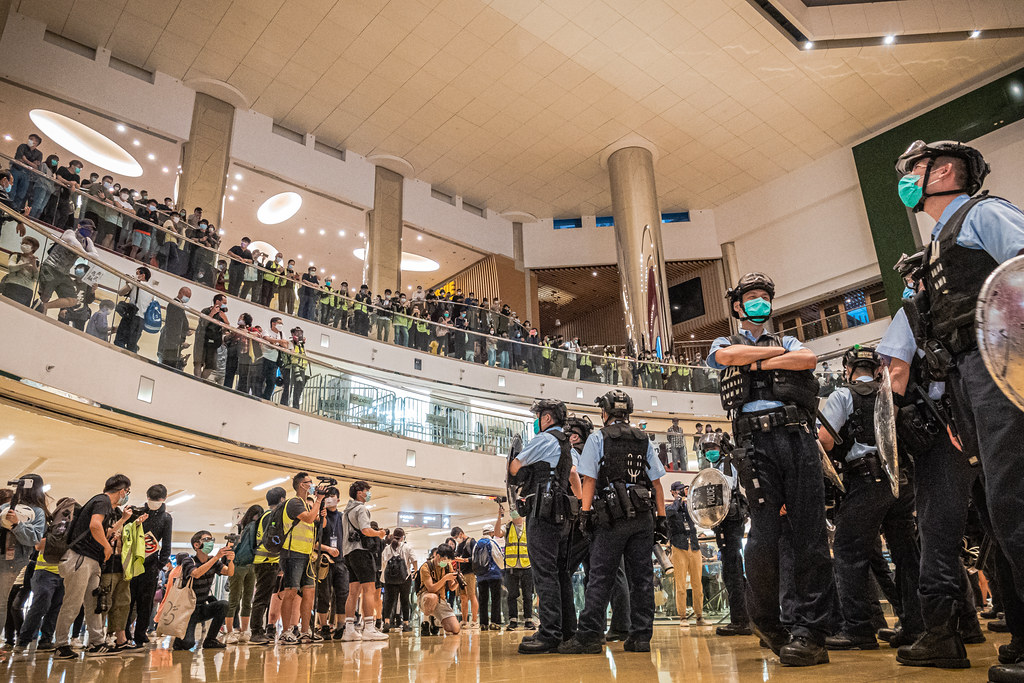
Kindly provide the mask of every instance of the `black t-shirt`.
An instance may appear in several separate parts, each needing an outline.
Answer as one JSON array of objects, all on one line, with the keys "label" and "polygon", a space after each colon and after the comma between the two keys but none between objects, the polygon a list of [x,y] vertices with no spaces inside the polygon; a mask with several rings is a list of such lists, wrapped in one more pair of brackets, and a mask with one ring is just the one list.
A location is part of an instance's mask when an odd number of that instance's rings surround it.
[{"label": "black t-shirt", "polygon": [[[316,286],[319,286],[319,278],[315,275],[311,276],[307,273],[302,275],[301,280]],[[306,296],[313,296],[316,291],[313,287],[309,287],[303,286],[302,290],[302,294]]]},{"label": "black t-shirt", "polygon": [[[238,258],[252,260],[252,254],[250,250],[242,248],[239,244],[229,249],[228,253],[238,257]],[[233,260],[229,260],[229,268],[236,271],[242,269],[247,264]]]},{"label": "black t-shirt", "polygon": [[[21,143],[16,150],[15,159],[18,160],[26,160],[32,162],[41,162],[43,157],[41,151],[37,148],[31,148],[27,143]],[[24,170],[23,167],[18,166],[18,170]]]},{"label": "black t-shirt", "polygon": [[468,537],[458,544],[455,553],[456,558],[465,559],[469,561],[461,564],[462,573],[473,573],[472,554],[476,544],[476,540]]},{"label": "black t-shirt", "polygon": [[[227,561],[225,558],[221,558],[213,567],[200,577],[194,577],[192,586],[196,596],[197,604],[203,603],[209,595],[215,576],[226,573]],[[197,568],[206,562],[199,560],[198,554],[191,557],[195,563],[195,568]]]},{"label": "black t-shirt", "polygon": [[93,537],[89,529],[92,517],[97,514],[103,516],[103,526],[104,532],[111,526],[113,509],[109,496],[105,494],[98,494],[89,500],[82,508],[73,523],[69,539],[72,543],[71,549],[82,555],[93,559],[102,565],[104,561],[104,549]]}]

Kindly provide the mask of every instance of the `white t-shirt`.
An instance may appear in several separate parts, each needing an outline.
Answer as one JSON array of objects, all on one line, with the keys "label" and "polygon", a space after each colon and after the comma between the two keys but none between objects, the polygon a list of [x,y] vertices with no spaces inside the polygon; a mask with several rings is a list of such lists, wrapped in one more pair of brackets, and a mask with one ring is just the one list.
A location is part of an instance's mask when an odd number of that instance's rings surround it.
[{"label": "white t-shirt", "polygon": [[[269,344],[264,347],[263,356],[266,359],[271,362],[277,362],[280,354],[279,347],[280,346]],[[264,335],[264,339],[269,340],[269,341],[283,339],[283,332],[274,332],[272,329]]]},{"label": "white t-shirt", "polygon": [[128,297],[128,301],[136,305],[138,309],[136,313],[136,317],[144,318],[147,310],[151,303],[155,298],[152,294],[132,284]]},{"label": "white t-shirt", "polygon": [[390,543],[384,546],[381,559],[381,569],[380,580],[384,582],[384,571],[389,560],[396,555],[402,557],[405,562],[407,571],[407,578],[412,575],[413,567],[415,563],[415,558],[412,550],[407,542],[402,542],[396,551]]}]

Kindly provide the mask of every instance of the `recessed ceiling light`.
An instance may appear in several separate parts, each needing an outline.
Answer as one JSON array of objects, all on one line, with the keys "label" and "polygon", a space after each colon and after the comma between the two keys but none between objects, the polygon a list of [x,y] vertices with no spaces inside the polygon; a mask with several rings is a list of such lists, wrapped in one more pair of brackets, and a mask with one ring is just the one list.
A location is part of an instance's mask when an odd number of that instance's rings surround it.
[{"label": "recessed ceiling light", "polygon": [[411,291],[413,286],[409,285],[408,284],[407,289]]},{"label": "recessed ceiling light", "polygon": [[[440,266],[436,261],[422,256],[403,251],[401,255],[401,270],[415,272],[429,272],[438,270]],[[354,249],[353,253],[358,259],[365,260],[365,248]]]},{"label": "recessed ceiling light", "polygon": [[298,231],[299,234],[305,234],[305,229],[303,228],[299,228]]},{"label": "recessed ceiling light", "polygon": [[140,146],[141,144],[139,140],[138,139],[134,139],[132,143],[134,147],[135,146]]},{"label": "recessed ceiling light", "polygon": [[238,173],[236,173],[234,177],[235,177],[235,180],[242,180],[243,178],[242,174]]},{"label": "recessed ceiling light", "polygon": [[690,338],[693,339],[695,338],[695,334],[691,333]]},{"label": "recessed ceiling light", "polygon": [[12,141],[13,139],[11,135],[7,134],[4,135],[4,140],[7,141]]},{"label": "recessed ceiling light", "polygon": [[218,231],[219,235],[225,235],[226,233],[224,229],[221,229]]},{"label": "recessed ceiling light", "polygon": [[418,235],[417,238],[418,241],[422,241],[422,235]]},{"label": "recessed ceiling light", "polygon": [[156,158],[155,154],[151,153],[150,152],[147,156],[148,159],[151,160],[151,161],[156,159]]},{"label": "recessed ceiling light", "polygon": [[167,173],[169,172],[169,168],[167,167],[163,167],[162,170],[163,173]]},{"label": "recessed ceiling light", "polygon": [[230,522],[229,522],[222,525],[226,528],[229,528],[233,526],[234,525]]},{"label": "recessed ceiling light", "polygon": [[592,276],[596,277],[598,275],[597,271],[592,271]]},{"label": "recessed ceiling light", "polygon": [[884,44],[889,45],[893,44],[895,41],[895,35],[889,34],[891,35],[886,35],[884,38]]},{"label": "recessed ceiling light", "polygon": [[122,124],[118,124],[116,128],[118,132],[124,132],[126,131],[126,127]]},{"label": "recessed ceiling light", "polygon": [[809,50],[814,48],[814,42],[812,41],[809,41],[805,42],[804,47],[805,50]]},{"label": "recessed ceiling light", "polygon": [[34,109],[29,112],[29,117],[45,136],[77,157],[81,158],[117,175],[132,177],[140,177],[144,170],[134,157],[116,143],[93,129],[75,120],[48,110]]},{"label": "recessed ceiling light", "polygon": [[325,268],[321,268],[320,271],[321,273],[325,273]]},{"label": "recessed ceiling light", "polygon": [[360,232],[358,236],[362,238],[365,237],[365,233],[364,232]]},{"label": "recessed ceiling light", "polygon": [[231,187],[232,191],[236,191],[238,190],[238,186],[236,185],[232,185]]},{"label": "recessed ceiling light", "polygon": [[325,235],[326,232],[325,229],[320,229],[319,234],[321,235]]},{"label": "recessed ceiling light", "polygon": [[299,254],[297,255],[297,259],[301,259],[303,255]]},{"label": "recessed ceiling light", "polygon": [[973,30],[969,35],[970,38],[977,38],[981,35],[981,31],[979,30]]},{"label": "recessed ceiling light", "polygon": [[338,233],[339,237],[344,237],[345,235],[345,231],[340,229]]},{"label": "recessed ceiling light", "polygon": [[302,197],[294,192],[283,192],[268,198],[260,207],[257,212],[257,217],[260,222],[267,225],[279,224],[293,217],[298,211],[302,204]]},{"label": "recessed ceiling light", "polygon": [[259,491],[262,490],[267,489],[278,484],[288,481],[289,477],[278,477],[253,487],[251,488],[255,491]]},{"label": "recessed ceiling light", "polygon": [[310,267],[315,267],[314,261],[310,261],[309,264]]},{"label": "recessed ceiling light", "polygon": [[234,201],[235,199],[234,195],[229,195],[228,198],[229,201]]}]

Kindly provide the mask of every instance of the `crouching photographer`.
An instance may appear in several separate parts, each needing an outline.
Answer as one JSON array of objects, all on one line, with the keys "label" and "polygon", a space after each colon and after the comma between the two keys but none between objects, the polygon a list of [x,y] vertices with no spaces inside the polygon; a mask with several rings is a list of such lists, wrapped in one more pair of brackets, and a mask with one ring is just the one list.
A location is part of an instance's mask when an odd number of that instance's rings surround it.
[{"label": "crouching photographer", "polygon": [[457,589],[456,574],[453,568],[455,552],[449,544],[443,544],[434,550],[430,559],[419,568],[420,588],[418,595],[419,610],[425,622],[431,617],[440,623],[447,633],[456,634],[460,633],[460,625],[451,606],[444,598],[447,591]]},{"label": "crouching photographer", "polygon": [[173,650],[189,650],[195,647],[195,629],[200,622],[209,621],[202,649],[220,649],[226,646],[217,639],[228,610],[228,601],[214,599],[211,595],[211,588],[216,575],[231,577],[234,573],[234,552],[230,543],[226,545],[212,555],[214,547],[214,540],[211,532],[204,530],[192,535],[191,544],[196,554],[191,558],[195,566],[191,571],[192,585],[196,600],[196,605],[188,625],[185,639],[174,639]]}]

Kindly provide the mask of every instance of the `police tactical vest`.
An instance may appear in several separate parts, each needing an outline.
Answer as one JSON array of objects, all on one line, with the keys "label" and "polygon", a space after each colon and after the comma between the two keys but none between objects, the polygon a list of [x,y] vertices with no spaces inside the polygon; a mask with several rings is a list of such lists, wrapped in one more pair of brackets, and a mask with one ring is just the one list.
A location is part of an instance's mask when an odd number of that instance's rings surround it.
[{"label": "police tactical vest", "polygon": [[641,430],[623,422],[617,422],[605,427],[601,430],[604,437],[603,446],[603,455],[600,463],[597,489],[602,490],[610,484],[620,482],[630,485],[638,485],[649,489],[653,488],[647,473],[647,454],[650,441],[647,435]]},{"label": "police tactical vest", "polygon": [[874,409],[879,387],[877,380],[871,382],[856,382],[848,385],[853,401],[853,411],[844,428],[848,428],[848,434],[850,438],[864,445],[874,447],[876,443],[874,424]]},{"label": "police tactical vest", "polygon": [[988,196],[986,192],[970,199],[950,217],[935,240],[930,243],[925,255],[926,267],[924,281],[929,300],[929,315],[932,336],[954,355],[976,347],[975,310],[980,290],[989,274],[1000,264],[984,250],[962,247],[956,242],[969,211],[981,202],[998,198]]},{"label": "police tactical vest", "polygon": [[568,436],[562,431],[554,430],[544,433],[552,435],[558,442],[560,447],[560,456],[558,464],[554,467],[545,462],[537,462],[522,468],[524,484],[523,489],[524,493],[529,494],[535,492],[539,494],[546,490],[562,493],[571,493],[569,481],[572,466],[571,449]]},{"label": "police tactical vest", "polygon": [[[738,413],[746,403],[758,400],[775,401],[798,406],[812,414],[816,411],[819,386],[811,370],[798,371],[784,370],[750,371],[747,366],[727,366],[722,372],[720,383],[721,401],[724,409]],[[755,343],[743,334],[732,335],[729,341],[733,344],[768,347],[782,347],[781,339],[777,334],[765,333]]]}]

